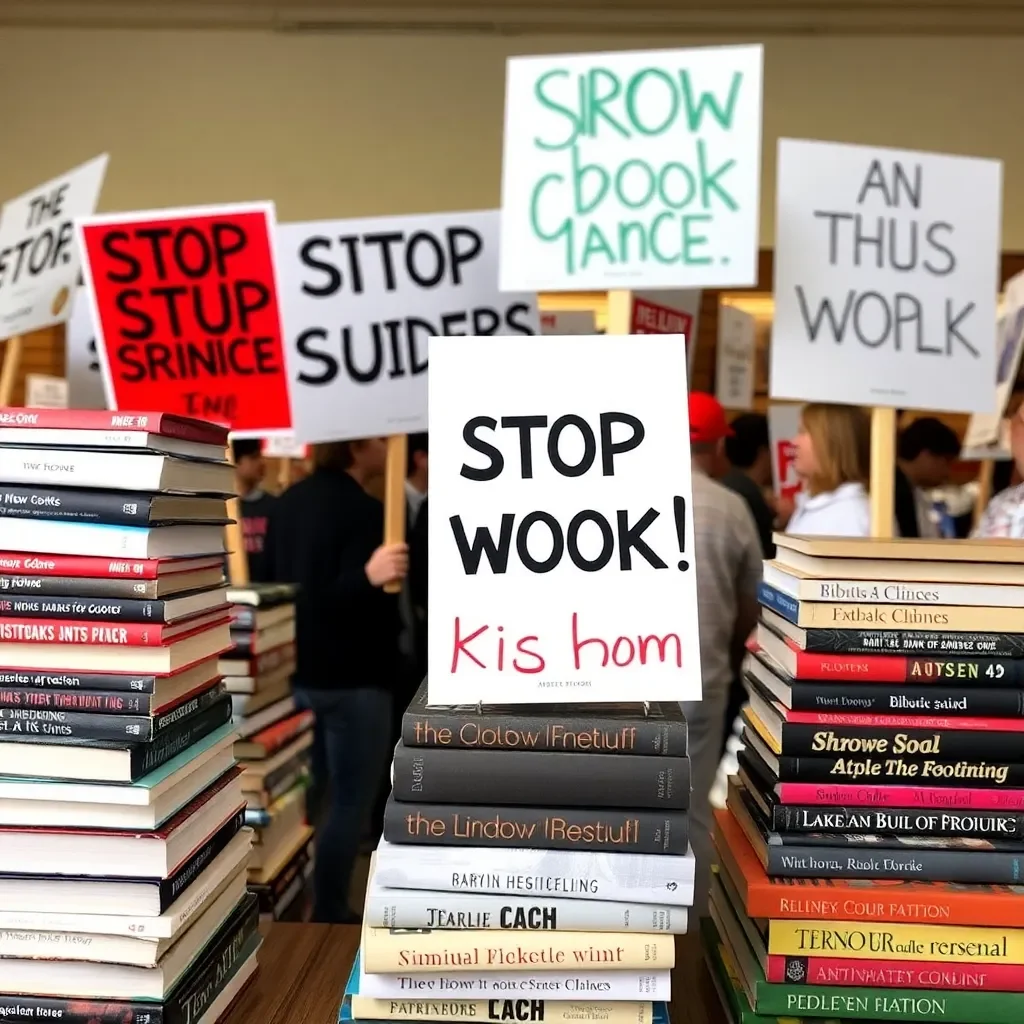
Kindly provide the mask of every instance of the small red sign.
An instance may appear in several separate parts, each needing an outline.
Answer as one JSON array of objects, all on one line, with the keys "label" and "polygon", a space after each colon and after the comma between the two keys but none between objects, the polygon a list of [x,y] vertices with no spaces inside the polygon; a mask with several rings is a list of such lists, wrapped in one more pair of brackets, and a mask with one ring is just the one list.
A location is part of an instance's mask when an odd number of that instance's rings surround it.
[{"label": "small red sign", "polygon": [[693,324],[693,316],[688,312],[669,308],[635,296],[633,302],[630,333],[635,335],[646,334],[679,334],[685,336],[688,348]]},{"label": "small red sign", "polygon": [[792,499],[803,490],[803,480],[796,474],[795,467],[796,448],[792,440],[777,441],[777,476],[780,496],[787,499]]},{"label": "small red sign", "polygon": [[236,435],[258,436],[291,429],[283,335],[273,255],[273,207],[266,203],[241,206],[160,211],[89,218],[80,223],[79,236],[108,388],[117,409],[150,409],[227,422]]}]

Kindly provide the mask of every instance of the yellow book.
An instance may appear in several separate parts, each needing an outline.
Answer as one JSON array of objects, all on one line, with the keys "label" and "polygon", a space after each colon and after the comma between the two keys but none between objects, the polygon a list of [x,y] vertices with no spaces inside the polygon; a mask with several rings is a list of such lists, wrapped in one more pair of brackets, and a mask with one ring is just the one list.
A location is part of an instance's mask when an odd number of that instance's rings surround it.
[{"label": "yellow book", "polygon": [[362,961],[364,972],[371,974],[478,971],[522,971],[669,970],[675,964],[675,937],[671,935],[553,931],[453,930],[407,930],[363,927]]},{"label": "yellow book", "polygon": [[796,625],[802,628],[817,628],[859,630],[890,630],[1024,633],[1024,609],[1011,607],[937,606],[910,604],[872,604],[799,601]]},{"label": "yellow book", "polygon": [[390,1020],[395,1021],[421,1021],[434,1020],[448,1022],[512,1021],[516,1022],[531,1021],[546,1024],[578,1024],[582,1021],[597,1024],[652,1024],[653,1004],[649,1002],[621,1002],[599,1003],[515,999],[483,1001],[453,1000],[377,999],[354,995],[351,999],[352,1018],[356,1021]]},{"label": "yellow book", "polygon": [[850,959],[942,962],[959,961],[988,964],[1024,964],[1024,928],[938,926],[865,922],[798,920],[771,920],[769,924],[768,954]]}]

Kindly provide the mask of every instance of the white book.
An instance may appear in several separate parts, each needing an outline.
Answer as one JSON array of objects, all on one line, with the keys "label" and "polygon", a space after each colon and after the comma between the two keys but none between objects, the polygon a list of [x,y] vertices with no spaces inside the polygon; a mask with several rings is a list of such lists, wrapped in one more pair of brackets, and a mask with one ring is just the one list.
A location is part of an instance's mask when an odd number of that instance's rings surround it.
[{"label": "white book", "polygon": [[533,999],[593,1001],[668,1001],[671,997],[671,971],[641,972],[623,970],[584,972],[545,971],[541,973],[517,972],[482,972],[475,976],[444,974],[366,974],[360,965],[359,995],[379,999],[396,999],[449,1000],[453,998],[506,999],[516,993]]},{"label": "white book", "polygon": [[383,888],[426,890],[445,892],[512,894],[689,907],[693,905],[694,863],[692,849],[685,856],[530,849],[467,847],[434,847],[392,844],[381,840],[376,855],[376,882]]},{"label": "white book", "polygon": [[0,518],[0,547],[6,550],[111,558],[148,559],[167,558],[205,553],[220,553],[224,551],[224,525],[181,525],[149,527],[109,525],[74,521],[8,518]]},{"label": "white book", "polygon": [[898,582],[889,580],[866,580],[812,577],[799,570],[785,567],[774,561],[764,562],[763,575],[764,582],[798,601],[815,602],[838,601],[854,603],[905,603],[926,605],[998,607],[1024,608],[1024,586],[995,584]]},{"label": "white book", "polygon": [[226,450],[218,445],[206,444],[148,432],[144,430],[105,430],[62,428],[52,428],[0,427],[0,444],[53,448],[145,449],[155,452],[215,461],[223,461]]},{"label": "white book", "polygon": [[685,908],[664,905],[536,897],[423,891],[383,888],[371,876],[364,908],[364,919],[369,926],[404,929],[534,929],[597,932],[686,933],[688,914]]}]

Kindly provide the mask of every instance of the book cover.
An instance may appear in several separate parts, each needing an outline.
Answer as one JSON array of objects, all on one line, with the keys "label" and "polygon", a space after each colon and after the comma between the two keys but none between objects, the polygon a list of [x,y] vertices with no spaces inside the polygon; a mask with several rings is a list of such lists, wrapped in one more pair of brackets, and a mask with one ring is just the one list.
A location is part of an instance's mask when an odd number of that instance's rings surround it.
[{"label": "book cover", "polygon": [[43,576],[154,580],[163,574],[222,565],[222,557],[208,556],[154,559],[112,558],[49,553],[42,555],[5,551],[0,553],[0,572],[7,574],[17,574]]},{"label": "book cover", "polygon": [[684,809],[689,805],[690,779],[688,758],[625,756],[610,758],[600,754],[480,749],[409,748],[400,742],[396,747],[392,769],[394,796],[397,801],[472,804],[505,804],[523,806],[553,806]]},{"label": "book cover", "polygon": [[74,645],[107,645],[132,647],[163,646],[178,638],[228,621],[227,614],[217,609],[173,624],[155,622],[139,623],[34,619],[22,619],[10,617],[0,617],[0,643],[32,643]]},{"label": "book cover", "polygon": [[179,506],[203,513],[194,517],[184,516],[173,518],[162,511],[169,499],[144,492],[97,490],[63,487],[5,485],[0,488],[0,519],[34,519],[142,527],[163,523],[228,523],[224,499],[189,498],[179,500]]},{"label": "book cover", "polygon": [[[169,613],[180,606],[180,599],[189,595],[179,595],[174,599],[145,600],[133,598],[92,598],[80,595],[42,596],[9,596],[5,594],[0,597],[0,616],[22,619],[43,619],[57,621],[147,623],[166,625],[169,619],[174,622],[184,621],[180,614],[171,617]],[[190,616],[220,611],[225,618],[230,607],[223,599],[223,590],[208,591],[209,601],[204,600],[197,605],[199,610]]]},{"label": "book cover", "polygon": [[33,409],[9,408],[0,410],[0,427],[6,429],[17,428],[63,430],[132,431],[161,435],[199,443],[215,444],[225,449],[228,443],[228,426],[207,420],[197,419],[166,413],[123,412],[108,410],[59,409]]}]

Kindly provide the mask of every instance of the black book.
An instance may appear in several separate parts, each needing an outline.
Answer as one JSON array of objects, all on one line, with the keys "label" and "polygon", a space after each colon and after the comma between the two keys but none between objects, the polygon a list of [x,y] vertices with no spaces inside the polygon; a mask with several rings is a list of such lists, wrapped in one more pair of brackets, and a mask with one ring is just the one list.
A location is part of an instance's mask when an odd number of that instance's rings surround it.
[{"label": "black book", "polygon": [[409,802],[552,807],[594,807],[684,809],[689,805],[690,781],[688,758],[625,756],[610,758],[600,754],[468,749],[411,748],[400,742],[396,748],[392,773],[394,799]]},{"label": "black book", "polygon": [[298,585],[289,583],[254,583],[243,586],[230,586],[227,599],[233,604],[257,608],[265,608],[287,603],[294,603],[298,590]]},{"label": "black book", "polygon": [[172,623],[219,609],[227,616],[229,606],[224,599],[225,588],[219,586],[194,592],[187,592],[163,599],[152,600],[129,598],[96,598],[79,595],[44,596],[40,595],[0,595],[0,617],[39,618],[50,620],[62,620],[142,623],[147,622]]},{"label": "black book", "polygon": [[399,803],[392,794],[386,805],[383,835],[388,842],[399,844],[547,849],[601,852],[686,855],[688,848],[688,822],[686,811],[621,810],[609,808],[565,809],[526,807]]},{"label": "black book", "polygon": [[63,690],[113,691],[151,694],[156,691],[161,681],[178,679],[187,673],[195,675],[196,686],[215,676],[215,659],[208,659],[168,676],[149,674],[62,671],[56,670],[46,671],[38,670],[0,669],[0,687],[32,687]]},{"label": "black book", "polygon": [[226,500],[221,498],[106,490],[36,486],[16,486],[4,484],[0,489],[0,518],[39,519],[83,522],[110,525],[146,526],[194,523],[212,524],[229,522]]},{"label": "black book", "polygon": [[687,725],[678,703],[662,702],[645,706],[637,703],[574,705],[492,705],[430,706],[427,702],[427,683],[424,679],[403,716],[402,741],[408,747],[426,747],[599,753],[683,757],[687,752]]},{"label": "black book", "polygon": [[941,881],[963,884],[1017,884],[1024,870],[1024,850],[1018,842],[958,837],[894,837],[863,834],[816,836],[790,836],[771,831],[750,792],[732,781],[727,806],[743,830],[770,877],[795,878],[848,878]]}]

